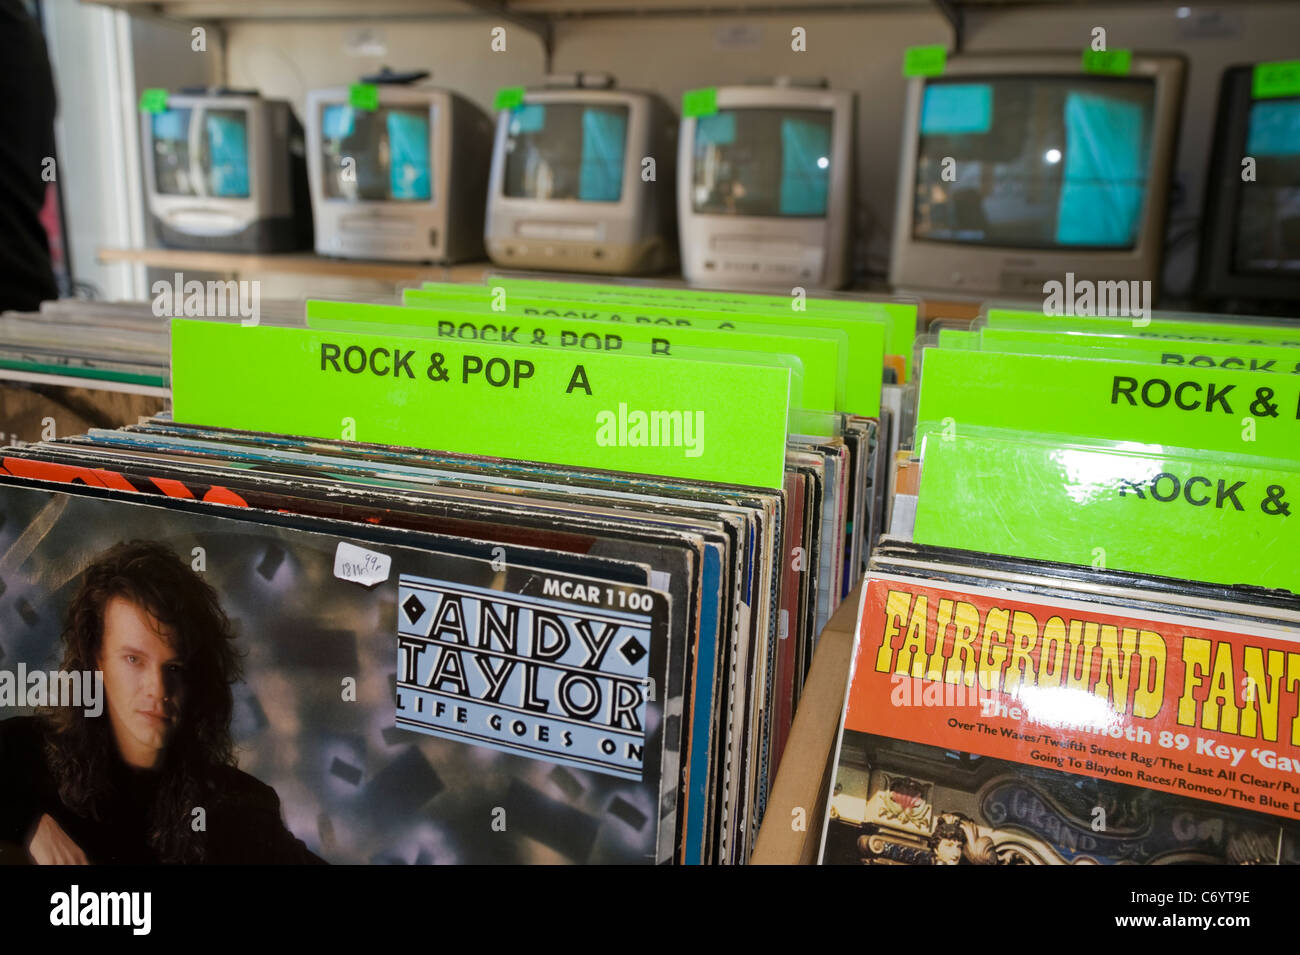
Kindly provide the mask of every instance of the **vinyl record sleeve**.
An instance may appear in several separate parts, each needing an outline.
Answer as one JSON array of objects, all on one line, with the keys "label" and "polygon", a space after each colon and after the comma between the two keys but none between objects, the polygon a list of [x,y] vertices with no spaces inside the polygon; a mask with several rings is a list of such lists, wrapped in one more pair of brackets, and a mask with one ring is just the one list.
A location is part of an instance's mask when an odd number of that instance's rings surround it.
[{"label": "vinyl record sleeve", "polygon": [[803,575],[803,582],[807,589],[805,600],[807,615],[805,628],[807,636],[799,649],[797,686],[805,682],[821,620],[818,570],[822,566],[823,532],[825,525],[825,461],[821,456],[804,451],[787,451],[787,467],[795,467],[807,480],[807,493],[805,501],[805,541],[802,565],[810,571]]},{"label": "vinyl record sleeve", "polygon": [[[703,655],[696,652],[694,637],[688,657],[703,671],[688,683],[686,712],[682,716],[684,728],[688,731],[683,741],[689,761],[683,769],[696,780],[690,794],[697,800],[693,815],[697,818],[689,834],[697,837],[692,846],[693,856],[698,859],[703,847],[701,826],[706,826],[707,812],[704,807],[711,764],[716,765],[717,759],[710,756],[714,709],[717,705],[718,632],[735,614],[722,615],[728,608],[714,609],[722,585],[735,574],[720,576],[721,566],[749,533],[731,513],[711,513],[674,504],[655,504],[639,499],[640,506],[653,514],[639,516],[631,513],[605,514],[607,519],[620,523],[633,522],[633,526],[655,513],[672,524],[680,524],[682,516],[692,514],[710,521],[722,520],[714,526],[731,536],[730,542],[697,522],[693,526],[709,538],[709,554],[701,562],[700,573],[712,575],[703,583],[708,593],[705,599],[709,609],[700,606],[702,628],[698,630],[698,640],[706,647]],[[207,480],[220,481],[244,494],[248,493],[250,480],[292,480],[291,474],[299,475],[297,493],[303,493],[324,475],[305,466],[306,456],[299,456],[298,464],[288,467],[273,454],[249,456],[227,445],[188,449],[188,455],[171,462],[163,480],[182,481],[191,473],[207,475]],[[120,432],[95,432],[88,438],[73,438],[70,443],[42,446],[29,452],[29,456],[59,454],[75,448],[88,451],[87,444],[98,442],[93,454],[100,460],[119,460],[128,466],[133,459],[148,460],[152,469],[147,473],[133,472],[136,487],[149,491],[156,482],[152,479],[163,475],[162,467],[181,449],[181,444],[148,440],[147,436],[125,435]],[[569,515],[548,534],[565,536],[573,526],[589,525],[603,503],[598,499],[583,503],[581,493],[572,490],[562,493],[552,488],[530,490],[528,498],[513,501],[514,508],[533,506],[541,496]],[[358,461],[345,473],[335,473],[334,477],[373,488],[384,485],[390,494],[396,481],[373,481],[374,477],[384,471],[372,471]],[[250,460],[261,460],[262,464],[244,464],[252,471],[228,470],[235,462],[217,457],[223,453],[227,458],[242,456]],[[327,486],[316,482],[313,494],[330,494],[334,499],[355,497],[357,490],[331,492]],[[419,469],[403,467],[401,477],[415,480],[426,476]],[[423,489],[430,493],[449,493],[449,482],[441,482]],[[459,532],[475,535],[493,532],[461,526]],[[525,532],[522,540],[527,541],[539,530]],[[293,509],[303,510],[306,505],[298,502]],[[390,467],[388,472],[397,477],[396,468]],[[402,485],[411,488],[410,480],[403,480]],[[383,520],[394,520],[390,512]],[[753,639],[747,633],[742,639]]]},{"label": "vinyl record sleeve", "polygon": [[[893,561],[888,553],[874,563],[862,597],[855,650],[823,836],[822,862],[848,864],[1255,864],[1300,862],[1300,753],[1290,729],[1300,704],[1288,668],[1300,666],[1300,614],[1294,604],[1232,604],[1207,592],[1184,595],[1199,611],[1149,600],[1141,585],[1105,593],[1083,580],[1052,586],[1049,568],[1029,568],[1013,589],[991,575],[978,584],[961,580],[960,562]],[[888,570],[890,562],[914,564],[906,571]],[[1116,582],[1099,573],[1100,589]]]},{"label": "vinyl record sleeve", "polygon": [[[594,687],[608,706],[620,684],[624,707],[632,705],[631,688],[656,678],[668,684],[669,598],[651,588],[515,565],[497,571],[490,562],[443,549],[434,537],[165,498],[150,501],[98,488],[47,485],[0,477],[0,574],[7,585],[0,599],[5,667],[55,667],[63,619],[86,572],[120,542],[150,541],[170,551],[178,579],[203,581],[229,617],[244,658],[244,678],[235,684],[230,733],[238,748],[239,770],[274,791],[288,835],[328,862],[646,862],[670,860],[674,838],[662,795],[665,716],[672,700],[642,698],[631,716],[601,722],[588,699],[570,688],[562,706],[559,679]],[[341,558],[347,544],[387,566],[383,579],[364,581]],[[582,652],[582,635],[610,634],[600,655]],[[550,644],[536,643],[542,617],[557,625]],[[237,833],[216,829],[208,837],[244,845]],[[493,699],[484,673],[496,673],[500,690]],[[460,665],[440,662],[444,653],[454,653]],[[81,825],[93,843],[94,825]]]},{"label": "vinyl record sleeve", "polygon": [[[640,535],[645,543],[609,541],[613,527],[588,514],[548,525],[544,516],[526,514],[518,501],[505,513],[495,513],[486,501],[462,497],[454,503],[431,494],[401,495],[393,491],[339,486],[316,479],[243,473],[209,462],[187,461],[184,468],[167,468],[139,452],[140,470],[118,472],[116,486],[186,496],[187,482],[197,478],[221,489],[257,499],[263,507],[370,522],[380,520],[394,526],[434,530],[506,544],[544,543],[613,554],[660,568],[661,586],[673,594],[681,611],[673,618],[674,645],[670,669],[670,682],[662,690],[671,699],[665,749],[674,776],[684,771],[682,731],[691,692],[690,678],[699,636],[700,574],[705,543],[698,538],[679,537],[678,544],[691,550],[688,562],[659,535]],[[8,472],[33,474],[29,460],[41,456],[57,457],[68,445],[38,446],[6,462]],[[101,465],[115,460],[129,467],[133,458],[122,450],[97,449],[89,461]],[[678,813],[683,813],[684,789],[665,786],[665,793],[678,803]],[[65,480],[93,481],[94,476],[62,476]],[[574,531],[585,525],[590,536],[585,541]]]},{"label": "vinyl record sleeve", "polygon": [[[739,541],[737,574],[744,592],[736,606],[737,622],[731,654],[738,666],[729,668],[732,689],[727,694],[729,741],[747,739],[746,721],[755,698],[749,687],[753,677],[745,667],[750,645],[776,639],[776,616],[772,609],[779,593],[779,564],[774,549],[780,542],[774,535],[784,504],[781,496],[760,491],[665,478],[652,478],[451,454],[230,431],[159,420],[121,432],[91,434],[94,441],[119,445],[141,442],[135,434],[174,437],[201,436],[194,450],[210,441],[209,450],[227,454],[231,442],[270,449],[262,459],[271,462],[286,454],[304,466],[319,460],[306,451],[314,449],[331,457],[388,462],[394,472],[411,473],[411,462],[424,462],[480,474],[509,474],[514,482],[544,479],[607,493],[657,495],[680,506],[682,498],[717,507],[721,503],[744,510],[752,526],[747,539]],[[719,757],[724,776],[730,773],[731,759]],[[743,802],[735,783],[725,789]],[[723,812],[732,801],[731,797],[723,802]],[[770,581],[768,586],[756,585],[759,580]],[[720,826],[721,833],[729,832],[730,826]],[[173,447],[179,452],[188,453],[182,446]]]}]

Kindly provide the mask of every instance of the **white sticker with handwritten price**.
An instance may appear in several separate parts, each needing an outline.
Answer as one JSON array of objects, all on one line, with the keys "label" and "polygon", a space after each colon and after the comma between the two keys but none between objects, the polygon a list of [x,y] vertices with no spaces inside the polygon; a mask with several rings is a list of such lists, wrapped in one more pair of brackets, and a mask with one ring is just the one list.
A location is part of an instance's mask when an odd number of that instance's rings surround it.
[{"label": "white sticker with handwritten price", "polygon": [[340,542],[337,547],[334,563],[334,574],[337,578],[371,587],[388,580],[391,568],[391,556],[368,550],[346,542]]}]

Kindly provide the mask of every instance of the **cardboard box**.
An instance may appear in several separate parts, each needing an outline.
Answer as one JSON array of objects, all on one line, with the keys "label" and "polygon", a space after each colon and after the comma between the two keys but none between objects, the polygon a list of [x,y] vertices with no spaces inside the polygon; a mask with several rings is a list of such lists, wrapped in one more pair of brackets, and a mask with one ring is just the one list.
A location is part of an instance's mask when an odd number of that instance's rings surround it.
[{"label": "cardboard box", "polygon": [[824,629],[817,646],[806,683],[749,864],[816,864],[828,791],[834,768],[832,763],[847,686],[862,591],[861,584],[842,603]]}]

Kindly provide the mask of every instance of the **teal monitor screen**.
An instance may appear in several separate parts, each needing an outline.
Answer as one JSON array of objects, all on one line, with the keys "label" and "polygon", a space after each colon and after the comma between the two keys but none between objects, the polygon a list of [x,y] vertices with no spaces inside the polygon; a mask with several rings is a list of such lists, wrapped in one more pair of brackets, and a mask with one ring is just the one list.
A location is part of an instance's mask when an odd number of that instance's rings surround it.
[{"label": "teal monitor screen", "polygon": [[[248,198],[250,194],[250,166],[248,136],[248,111],[242,108],[182,107],[168,109],[153,115],[151,123],[155,191],[161,195]],[[191,139],[192,126],[201,115],[201,128],[194,130],[197,138]]]},{"label": "teal monitor screen", "polygon": [[243,110],[207,109],[204,115],[206,152],[204,170],[209,195],[224,198],[248,198],[250,193],[249,155],[247,137],[247,112]]},{"label": "teal monitor screen", "polygon": [[406,107],[382,106],[375,110],[361,110],[344,103],[332,103],[321,107],[321,137],[324,192],[328,198],[356,200],[428,201],[432,199],[430,112],[427,106]]},{"label": "teal monitor screen", "polygon": [[696,119],[693,154],[692,200],[695,213],[778,217],[821,217],[827,215],[832,157],[833,113],[822,109],[760,108],[725,109]]},{"label": "teal monitor screen", "polygon": [[928,80],[921,107],[913,207],[913,235],[918,239],[1028,249],[1078,248],[1129,249],[1136,244],[1145,204],[1154,120],[1155,80],[1140,78],[1037,76],[950,78]]},{"label": "teal monitor screen", "polygon": [[1242,185],[1233,248],[1234,270],[1246,273],[1282,273],[1300,274],[1300,98],[1254,100],[1250,110],[1245,155],[1254,159],[1254,179]]},{"label": "teal monitor screen", "polygon": [[197,177],[191,163],[189,133],[192,111],[188,108],[172,108],[153,114],[151,121],[154,175],[156,192],[162,195],[174,195],[193,196],[198,194]]},{"label": "teal monitor screen", "polygon": [[578,102],[525,103],[514,109],[509,118],[503,185],[504,195],[511,198],[619,202],[623,192],[629,109],[626,105],[602,105]]}]

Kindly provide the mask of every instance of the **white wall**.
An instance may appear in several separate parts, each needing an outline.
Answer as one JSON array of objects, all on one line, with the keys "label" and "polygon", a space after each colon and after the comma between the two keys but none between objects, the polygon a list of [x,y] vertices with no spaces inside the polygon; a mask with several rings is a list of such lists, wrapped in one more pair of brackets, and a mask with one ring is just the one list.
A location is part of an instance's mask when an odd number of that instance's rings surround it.
[{"label": "white wall", "polygon": [[137,188],[139,140],[137,107],[139,90],[153,86],[166,87],[212,82],[224,65],[221,43],[209,44],[207,55],[192,51],[190,24],[136,17],[74,0],[46,0],[43,13],[58,99],[56,134],[69,249],[75,280],[93,285],[104,299],[139,298],[145,296],[144,269],[122,264],[102,265],[97,260],[99,247],[133,247],[145,242],[143,205]]}]

